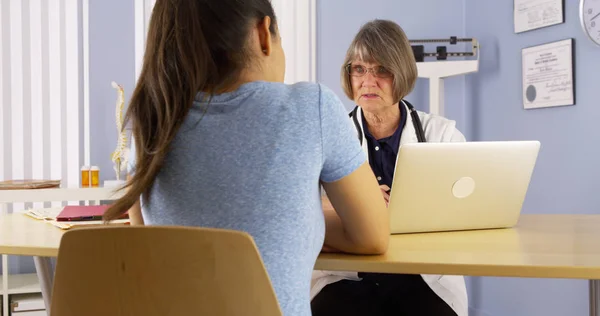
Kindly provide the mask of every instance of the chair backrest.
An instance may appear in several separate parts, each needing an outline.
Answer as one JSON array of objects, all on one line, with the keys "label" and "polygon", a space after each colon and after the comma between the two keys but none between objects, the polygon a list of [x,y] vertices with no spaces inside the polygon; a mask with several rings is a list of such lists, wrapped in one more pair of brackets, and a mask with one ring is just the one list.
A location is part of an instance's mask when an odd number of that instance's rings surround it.
[{"label": "chair backrest", "polygon": [[281,315],[281,311],[269,278],[253,239],[246,233],[227,230],[184,227],[144,226],[83,228],[67,232],[62,238],[57,261],[51,307],[51,315],[69,316],[76,315],[109,315],[113,316],[128,315],[162,316],[175,315]]}]

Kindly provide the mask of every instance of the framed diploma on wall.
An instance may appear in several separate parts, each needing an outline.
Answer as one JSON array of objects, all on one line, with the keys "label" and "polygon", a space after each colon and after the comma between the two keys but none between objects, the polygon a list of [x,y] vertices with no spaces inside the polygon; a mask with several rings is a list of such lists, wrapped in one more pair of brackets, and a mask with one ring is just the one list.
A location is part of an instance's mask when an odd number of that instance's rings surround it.
[{"label": "framed diploma on wall", "polygon": [[519,33],[558,24],[564,23],[565,19],[564,14],[564,0],[514,0],[513,4],[514,6],[514,29],[515,33]]},{"label": "framed diploma on wall", "polygon": [[522,91],[523,105],[525,109],[529,109],[560,106],[571,105],[575,105],[574,62],[573,48],[574,40],[571,38],[558,41],[522,49]]}]

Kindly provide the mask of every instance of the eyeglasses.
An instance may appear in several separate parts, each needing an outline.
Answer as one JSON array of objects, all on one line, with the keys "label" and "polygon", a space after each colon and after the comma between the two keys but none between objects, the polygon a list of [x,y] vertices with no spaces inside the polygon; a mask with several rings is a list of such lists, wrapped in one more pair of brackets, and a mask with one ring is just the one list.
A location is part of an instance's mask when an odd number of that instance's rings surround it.
[{"label": "eyeglasses", "polygon": [[348,64],[345,69],[348,74],[355,77],[360,77],[364,76],[367,72],[371,72],[374,77],[383,78],[389,78],[393,76],[393,74],[383,66],[378,66],[370,68],[360,65],[356,65]]}]

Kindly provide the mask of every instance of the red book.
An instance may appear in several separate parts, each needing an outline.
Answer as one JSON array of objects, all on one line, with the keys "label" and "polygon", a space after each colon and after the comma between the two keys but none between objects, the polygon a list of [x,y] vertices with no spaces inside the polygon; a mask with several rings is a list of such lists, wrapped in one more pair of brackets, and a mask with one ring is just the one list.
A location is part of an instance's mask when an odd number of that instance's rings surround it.
[{"label": "red book", "polygon": [[[64,207],[62,211],[60,212],[56,218],[57,221],[77,221],[98,220],[102,220],[103,213],[112,205],[84,206],[70,205]],[[128,217],[127,213],[121,218],[126,218]]]}]

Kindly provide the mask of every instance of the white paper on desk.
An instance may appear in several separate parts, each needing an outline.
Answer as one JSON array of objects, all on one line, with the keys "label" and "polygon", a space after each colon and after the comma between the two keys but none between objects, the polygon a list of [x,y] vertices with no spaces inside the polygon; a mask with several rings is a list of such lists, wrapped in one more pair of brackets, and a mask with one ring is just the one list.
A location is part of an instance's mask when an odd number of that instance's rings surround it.
[{"label": "white paper on desk", "polygon": [[[76,227],[102,226],[107,224],[103,220],[83,221],[57,221],[56,218],[63,209],[63,207],[54,207],[52,208],[44,208],[30,209],[22,213],[25,215],[36,219],[45,221],[52,225],[61,229],[66,230]],[[109,225],[125,225],[130,224],[130,218],[124,219],[118,219],[110,221]]]},{"label": "white paper on desk", "polygon": [[54,220],[63,209],[63,207],[53,207],[49,208],[42,208],[30,209],[24,212],[24,214],[33,218],[41,220]]},{"label": "white paper on desk", "polygon": [[552,25],[559,24],[564,22],[563,5],[563,0],[514,0],[514,27],[515,33],[523,32]]},{"label": "white paper on desk", "polygon": [[130,219],[117,219],[110,221],[108,225],[103,220],[85,221],[60,221],[52,220],[46,221],[50,224],[61,229],[66,230],[77,227],[88,227],[97,226],[120,225],[130,225]]},{"label": "white paper on desk", "polygon": [[523,49],[522,52],[522,66],[523,104],[525,109],[569,105],[574,104],[573,66],[572,45],[572,39],[568,39],[560,41]]}]

